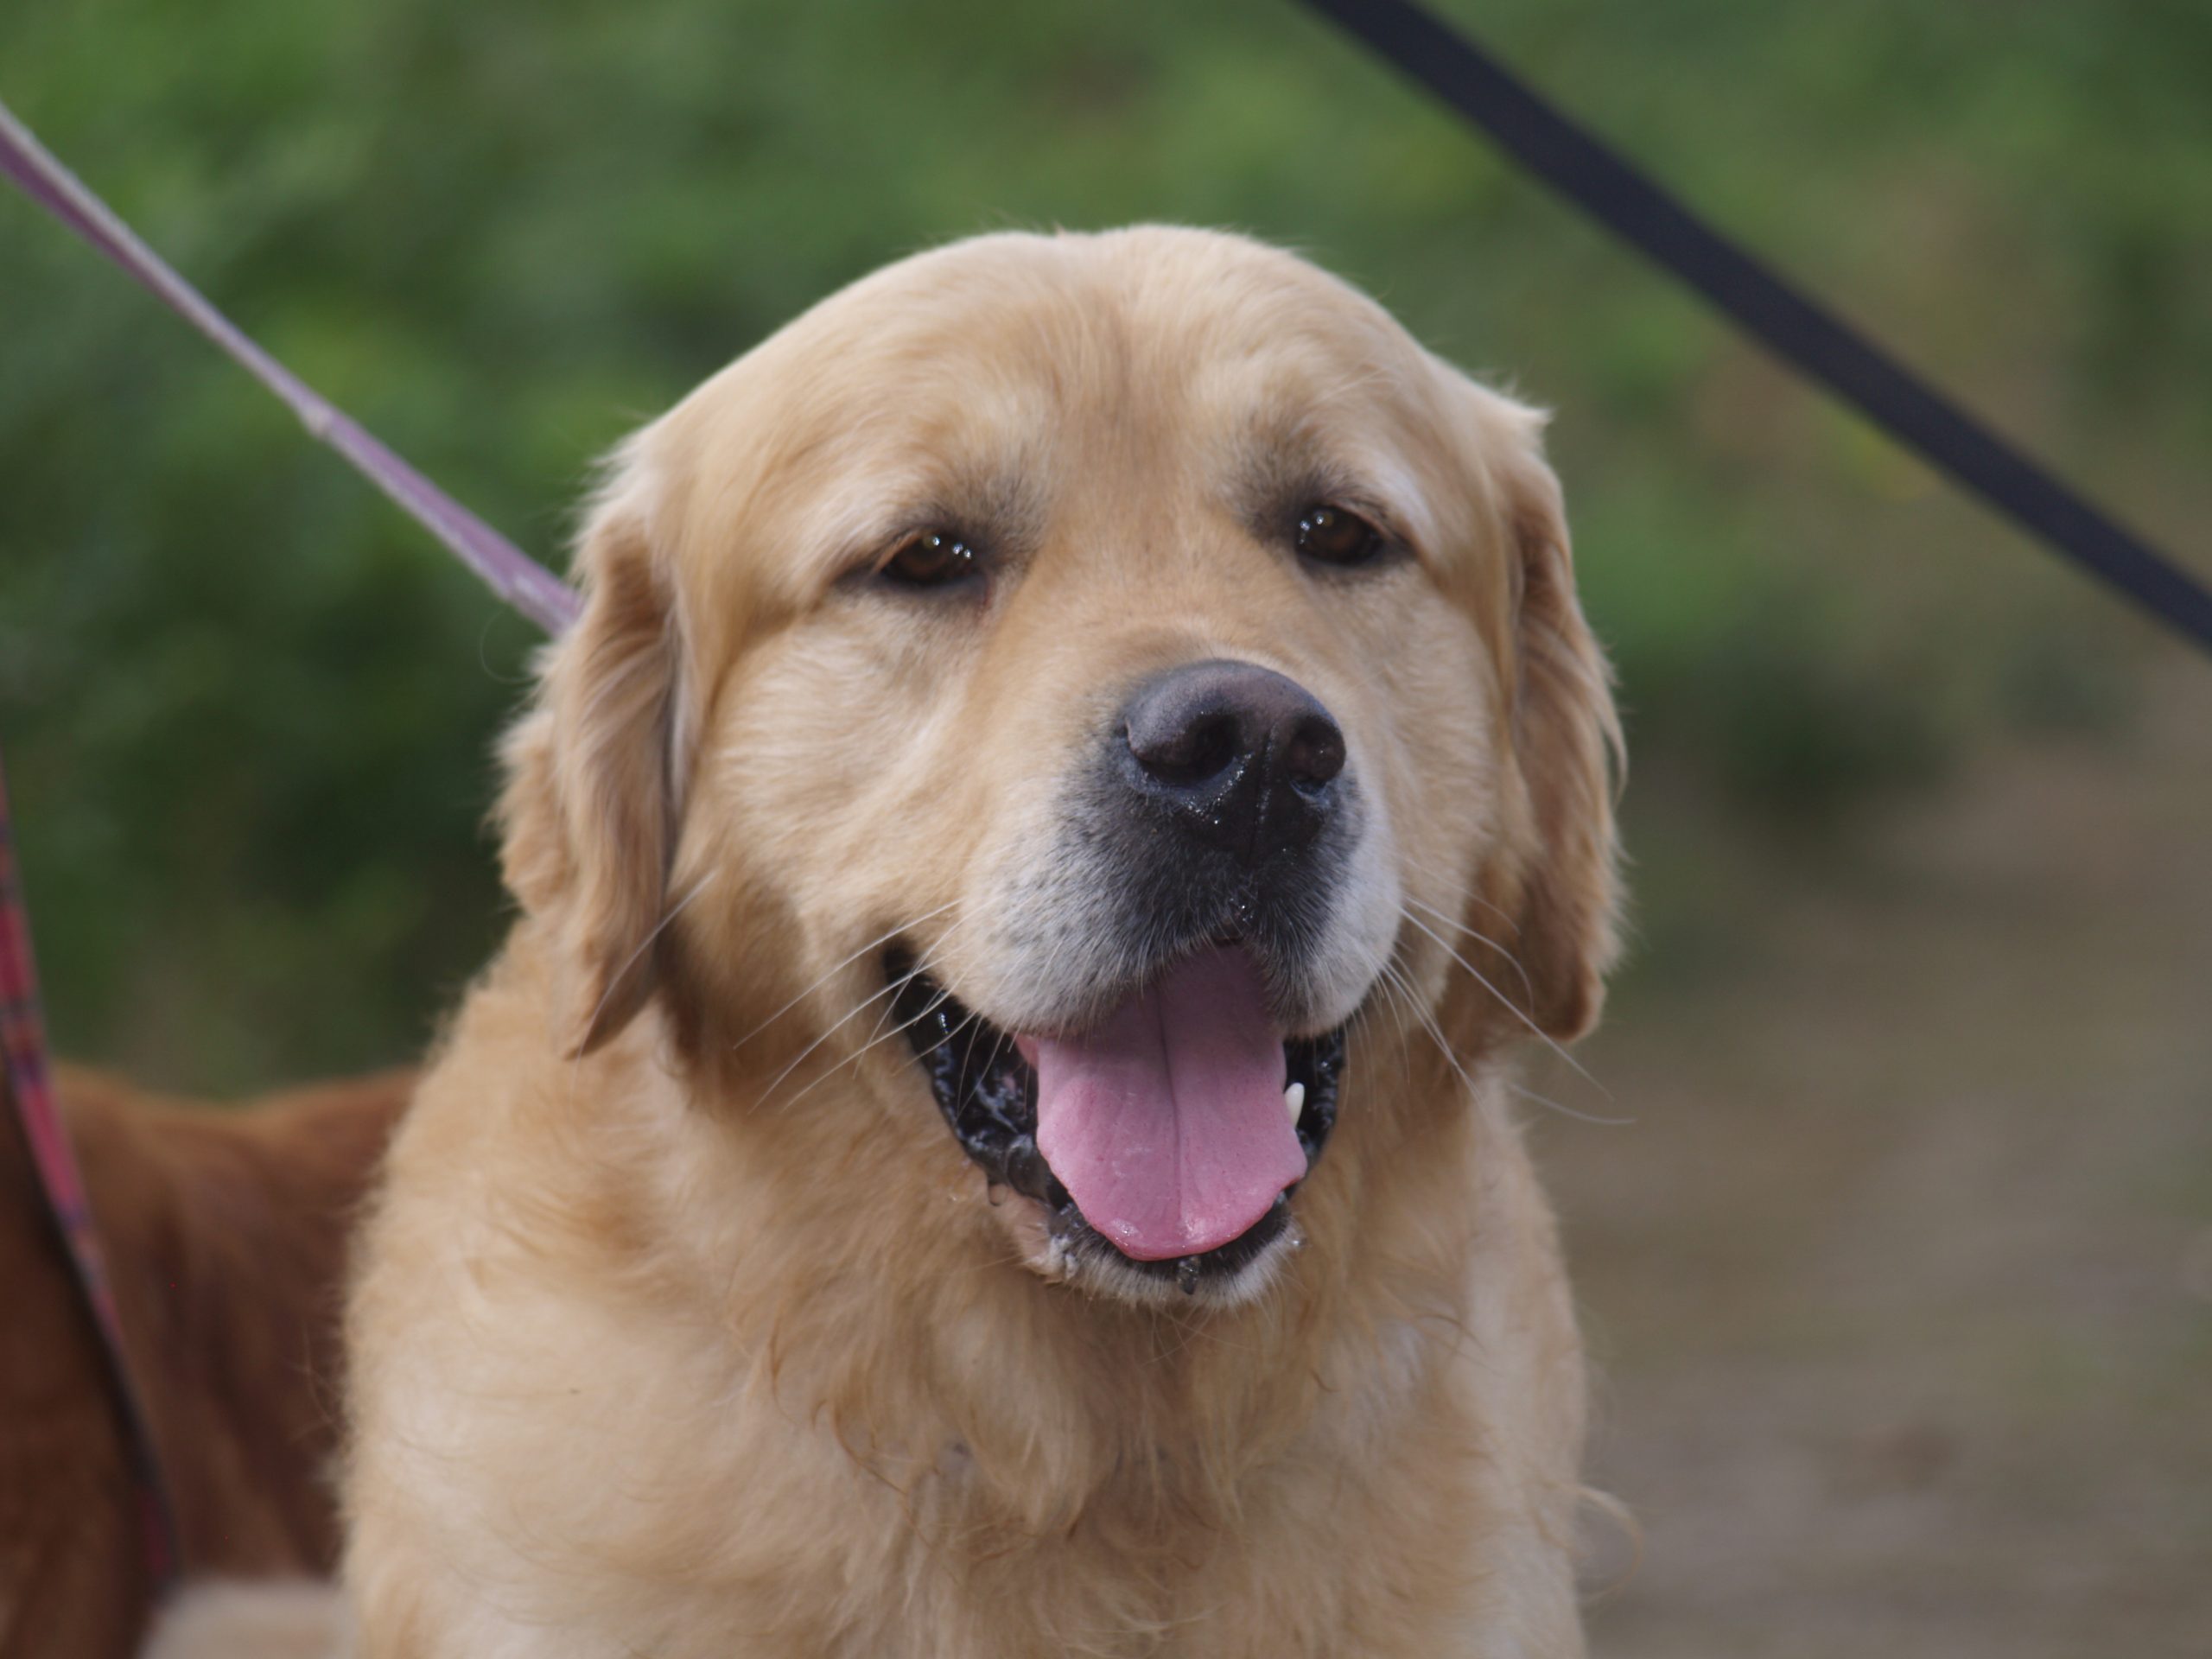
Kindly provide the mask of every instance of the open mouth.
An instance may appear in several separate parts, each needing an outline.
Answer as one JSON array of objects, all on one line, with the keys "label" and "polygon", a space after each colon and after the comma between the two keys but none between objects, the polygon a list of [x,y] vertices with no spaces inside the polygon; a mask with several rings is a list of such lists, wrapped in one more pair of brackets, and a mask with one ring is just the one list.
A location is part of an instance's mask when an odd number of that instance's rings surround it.
[{"label": "open mouth", "polygon": [[912,952],[895,947],[884,959],[896,1017],[924,1066],[949,1128],[989,1180],[1039,1202],[1053,1239],[1071,1255],[1175,1284],[1186,1294],[1232,1279],[1290,1228],[1290,1196],[1321,1152],[1333,1127],[1345,1047],[1344,1027],[1310,1038],[1283,1038],[1268,1027],[1259,1006],[1256,974],[1243,952],[1216,947],[1175,968],[1080,1041],[1014,1035],[981,1019],[916,968]]}]

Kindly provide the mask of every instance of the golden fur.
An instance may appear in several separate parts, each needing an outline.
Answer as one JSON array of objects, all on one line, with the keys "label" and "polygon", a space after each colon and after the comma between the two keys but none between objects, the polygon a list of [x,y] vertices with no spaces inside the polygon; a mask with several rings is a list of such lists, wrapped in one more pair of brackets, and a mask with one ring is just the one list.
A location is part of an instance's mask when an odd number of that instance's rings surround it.
[{"label": "golden fur", "polygon": [[[1596,1018],[1615,915],[1608,676],[1577,608],[1556,484],[1539,456],[1539,417],[1432,359],[1370,302],[1293,257],[1221,234],[1152,228],[1094,236],[990,236],[903,262],[831,298],[711,380],[620,452],[582,541],[582,621],[545,657],[540,699],[507,744],[505,868],[524,916],[460,1012],[395,1145],[350,1311],[351,1434],[345,1589],[363,1659],[579,1656],[1570,1655],[1581,1651],[1571,1563],[1583,1409],[1582,1361],[1552,1225],[1504,1097],[1502,1065],[1529,1029],[1571,1040]],[[1017,947],[1071,755],[1140,674],[1205,656],[1273,666],[1326,700],[1380,806],[1328,994],[1358,1007],[1337,1137],[1295,1198],[1304,1243],[1241,1300],[1133,1300],[1099,1282],[1058,1283],[1034,1205],[988,1191],[949,1133],[883,1002],[880,942],[903,930],[964,1001],[1010,1030],[1076,994]],[[1354,493],[1415,555],[1371,577],[1316,575],[1252,527],[1248,499],[1307,478]],[[865,573],[906,531],[945,519],[991,524],[1007,556],[982,601],[884,601]]]}]

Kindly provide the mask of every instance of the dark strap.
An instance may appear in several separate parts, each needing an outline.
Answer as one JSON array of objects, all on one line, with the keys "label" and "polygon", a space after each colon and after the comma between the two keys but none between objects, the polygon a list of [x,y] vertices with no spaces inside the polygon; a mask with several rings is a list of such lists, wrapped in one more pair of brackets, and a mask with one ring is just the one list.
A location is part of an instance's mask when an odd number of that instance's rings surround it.
[{"label": "dark strap", "polygon": [[2202,645],[2212,650],[2212,591],[2076,493],[1891,356],[1700,219],[1641,170],[1539,97],[1495,60],[1410,0],[1306,0],[1478,126],[1515,159],[1604,226],[1684,281],[1781,357],[1855,407],[1891,435],[2018,524]]},{"label": "dark strap", "polygon": [[0,1059],[4,1061],[6,1088],[27,1142],[34,1172],[106,1358],[137,1484],[145,1559],[157,1595],[175,1584],[181,1559],[174,1510],[145,1407],[125,1346],[119,1314],[85,1183],[53,1092],[28,912],[24,904],[3,774],[0,772]]}]

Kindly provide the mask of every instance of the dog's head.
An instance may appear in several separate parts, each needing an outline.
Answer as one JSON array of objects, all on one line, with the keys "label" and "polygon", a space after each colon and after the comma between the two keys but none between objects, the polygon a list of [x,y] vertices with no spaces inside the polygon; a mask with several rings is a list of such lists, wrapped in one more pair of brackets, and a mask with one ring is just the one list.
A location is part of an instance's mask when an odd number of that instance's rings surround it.
[{"label": "dog's head", "polygon": [[[1294,257],[1226,235],[1147,228],[1097,236],[991,236],[905,261],[832,297],[706,384],[620,451],[582,541],[583,619],[549,654],[540,704],[509,742],[508,879],[558,957],[564,1046],[592,1050],[658,997],[671,1049],[762,1114],[858,1114],[836,1131],[969,1160],[1019,1201],[926,1224],[1010,1229],[1033,1267],[1110,1294],[1248,1296],[1297,1237],[1293,1198],[1335,1127],[1349,1056],[1372,1028],[1477,1053],[1526,1029],[1570,1039],[1596,1017],[1615,914],[1608,675],[1577,607],[1557,485],[1539,455],[1539,417],[1427,355],[1373,302]],[[1381,1085],[1342,1101],[1346,1114],[1459,1109],[1453,1099],[1398,1102]]]}]

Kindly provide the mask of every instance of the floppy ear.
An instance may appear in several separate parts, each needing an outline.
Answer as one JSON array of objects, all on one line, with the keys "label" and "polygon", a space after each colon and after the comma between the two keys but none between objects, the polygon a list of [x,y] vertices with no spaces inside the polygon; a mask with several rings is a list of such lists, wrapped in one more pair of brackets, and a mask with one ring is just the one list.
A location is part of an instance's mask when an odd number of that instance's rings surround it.
[{"label": "floppy ear", "polygon": [[1542,415],[1484,391],[1484,460],[1510,565],[1510,618],[1501,643],[1510,771],[1521,797],[1525,851],[1518,873],[1515,954],[1528,978],[1531,1022],[1558,1042],[1570,1041],[1590,1030],[1602,1007],[1605,975],[1617,957],[1620,890],[1614,804],[1623,747],[1609,665],[1584,619],[1575,593],[1572,556],[1559,481],[1541,456]]},{"label": "floppy ear", "polygon": [[594,510],[575,559],[586,600],[577,624],[543,653],[536,707],[510,732],[502,751],[509,776],[495,816],[503,833],[502,872],[525,911],[548,928],[560,957],[559,1039],[569,1055],[586,1054],[620,1032],[641,1008],[656,985],[655,931],[662,918],[689,759],[681,616],[671,578],[654,547],[652,516],[633,462]]}]

